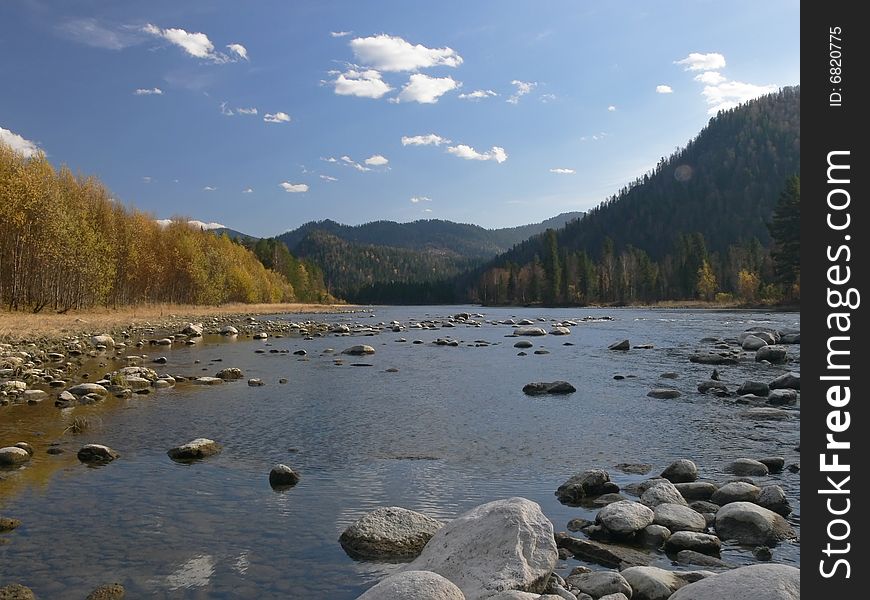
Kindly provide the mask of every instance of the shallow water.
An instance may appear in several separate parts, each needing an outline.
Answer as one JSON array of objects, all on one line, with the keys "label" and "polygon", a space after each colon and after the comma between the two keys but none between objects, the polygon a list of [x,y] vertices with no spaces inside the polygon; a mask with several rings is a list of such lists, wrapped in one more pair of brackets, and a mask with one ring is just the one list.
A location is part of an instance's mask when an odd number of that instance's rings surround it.
[{"label": "shallow water", "polygon": [[[724,481],[723,467],[734,458],[779,455],[798,463],[799,410],[787,421],[752,421],[737,416],[745,407],[695,391],[714,367],[689,363],[688,357],[706,336],[732,338],[749,326],[800,327],[798,313],[727,312],[630,309],[481,309],[477,307],[386,307],[366,313],[310,317],[336,323],[408,322],[469,311],[499,321],[509,317],[554,320],[611,315],[614,321],[579,323],[569,336],[527,337],[535,346],[520,358],[508,325],[386,332],[370,337],[273,338],[265,341],[208,338],[198,345],[153,352],[169,359],[156,371],[185,375],[212,375],[222,367],[242,367],[244,380],[213,387],[188,386],[61,412],[49,404],[0,408],[0,445],[25,440],[37,447],[34,459],[25,470],[0,472],[0,514],[21,519],[22,526],[0,540],[0,583],[21,582],[44,598],[83,597],[98,584],[119,581],[132,597],[183,598],[354,597],[400,565],[352,560],[336,541],[345,527],[375,506],[399,505],[447,520],[482,502],[519,495],[538,501],[558,532],[573,517],[593,518],[594,511],[560,505],[552,492],[568,477],[587,468],[603,467],[620,486],[646,477],[622,474],[612,466],[624,462],[651,463],[655,475],[675,458],[692,458],[704,479]],[[748,357],[739,366],[717,367],[731,390],[747,379],[767,381],[788,370],[799,370],[799,345],[793,345],[788,366],[763,366]],[[222,454],[188,466],[170,461],[165,450],[199,436],[222,442]],[[121,459],[98,469],[78,463],[74,451],[88,442],[107,444],[121,453]],[[524,383],[562,379],[573,383],[579,391],[568,396],[528,397],[521,392]],[[300,471],[303,480],[291,490],[275,493],[268,484],[269,468],[280,461]],[[759,480],[783,485],[795,510],[789,520],[799,530],[799,475],[786,472]],[[341,350],[358,342],[375,346],[376,354],[335,364],[325,348]],[[98,416],[102,425],[77,436],[61,433],[74,414]],[[774,561],[799,564],[798,543],[787,543],[774,548]],[[661,385],[678,387],[684,395],[675,401],[647,398],[648,390]],[[750,549],[726,546],[722,558],[735,563],[754,562]],[[613,353],[606,346],[623,338],[655,348]],[[441,336],[463,341],[459,347],[436,346],[430,343]],[[49,456],[44,449],[60,438],[67,453]],[[271,350],[307,350],[308,357],[267,353]],[[263,378],[264,387],[247,387],[247,377]],[[571,559],[558,565],[562,574],[579,563]],[[667,370],[679,372],[679,380],[660,379]],[[616,373],[636,377],[615,381]],[[540,346],[551,354],[533,355]],[[492,343],[475,348],[476,339]],[[657,564],[671,564],[661,554]]]}]

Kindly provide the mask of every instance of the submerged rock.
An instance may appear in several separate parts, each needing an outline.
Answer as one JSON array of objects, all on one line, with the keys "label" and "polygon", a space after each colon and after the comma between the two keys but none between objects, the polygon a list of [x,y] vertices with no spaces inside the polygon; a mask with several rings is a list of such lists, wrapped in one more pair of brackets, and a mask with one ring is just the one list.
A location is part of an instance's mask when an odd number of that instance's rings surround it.
[{"label": "submerged rock", "polygon": [[0,467],[5,466],[5,467],[18,466],[28,462],[31,458],[31,455],[25,450],[18,447],[12,446],[8,447],[0,448]]},{"label": "submerged rock", "polygon": [[535,382],[527,384],[523,387],[523,392],[528,395],[559,394],[567,394],[575,392],[576,388],[568,382],[562,381],[557,381],[553,382]]},{"label": "submerged rock", "polygon": [[78,451],[77,456],[81,462],[102,464],[110,462],[120,457],[119,453],[105,445],[95,444],[87,444]]},{"label": "submerged rock", "polygon": [[219,453],[222,449],[221,445],[213,440],[205,438],[197,438],[181,446],[170,449],[167,453],[171,459],[178,461],[190,461],[205,458]]},{"label": "submerged rock", "polygon": [[575,475],[570,478],[557,489],[555,494],[563,504],[578,504],[585,499],[600,496],[604,494],[619,492],[619,487],[610,481],[609,473],[601,469],[591,469]]},{"label": "submerged rock", "polygon": [[648,392],[647,396],[658,399],[674,399],[679,397],[682,395],[680,391],[675,389],[669,388],[655,388]]},{"label": "submerged rock", "polygon": [[725,469],[725,472],[740,476],[767,476],[769,471],[766,465],[753,459],[742,458],[731,462]]},{"label": "submerged rock", "polygon": [[347,553],[354,557],[374,559],[417,557],[432,537],[444,524],[421,513],[399,507],[381,507],[358,519],[341,534],[339,541]]},{"label": "submerged rock", "polygon": [[628,351],[630,348],[630,341],[626,339],[612,344],[608,348],[609,350],[618,351]]},{"label": "submerged rock", "polygon": [[300,476],[298,473],[288,466],[283,464],[276,464],[271,470],[269,476],[269,482],[272,488],[285,488],[295,485],[300,480]]},{"label": "submerged rock", "polygon": [[375,350],[372,346],[366,345],[361,345],[352,346],[342,351],[342,354],[355,355],[365,355],[374,354]]}]

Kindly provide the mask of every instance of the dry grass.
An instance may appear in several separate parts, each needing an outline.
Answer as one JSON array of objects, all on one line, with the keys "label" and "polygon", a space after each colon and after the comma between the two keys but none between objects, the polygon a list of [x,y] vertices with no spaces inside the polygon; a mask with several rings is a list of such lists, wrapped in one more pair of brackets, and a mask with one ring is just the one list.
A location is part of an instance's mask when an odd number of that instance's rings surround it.
[{"label": "dry grass", "polygon": [[329,305],[294,303],[274,304],[245,304],[238,303],[218,306],[206,306],[167,304],[144,305],[117,309],[93,309],[62,314],[46,311],[37,314],[0,310],[0,340],[15,340],[41,338],[58,338],[86,333],[116,330],[136,324],[143,325],[147,323],[156,326],[167,320],[195,320],[207,317],[227,315],[255,315],[289,313],[327,313],[351,310],[356,307],[348,305]]}]

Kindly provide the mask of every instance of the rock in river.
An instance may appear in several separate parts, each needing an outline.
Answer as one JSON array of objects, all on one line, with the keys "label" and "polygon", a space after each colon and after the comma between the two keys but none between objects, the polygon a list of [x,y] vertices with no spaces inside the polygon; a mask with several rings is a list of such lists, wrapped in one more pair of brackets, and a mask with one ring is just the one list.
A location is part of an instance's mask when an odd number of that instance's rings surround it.
[{"label": "rock in river", "polygon": [[456,584],[469,600],[490,597],[501,591],[514,590],[542,593],[557,562],[557,553],[552,524],[543,514],[538,504],[523,498],[511,498],[491,502],[471,509],[439,529],[424,548],[420,556],[407,567],[407,571],[419,570],[436,572]]},{"label": "rock in river", "polygon": [[735,540],[742,544],[772,546],[782,541],[795,538],[795,532],[785,519],[780,515],[770,510],[749,502],[734,502],[724,506],[716,513],[715,527],[717,535],[722,539]]},{"label": "rock in river", "polygon": [[734,461],[725,467],[725,472],[740,476],[767,476],[769,471],[766,465],[753,459],[742,458]]},{"label": "rock in river", "polygon": [[421,513],[399,507],[381,507],[359,518],[342,533],[339,540],[343,548],[353,557],[373,559],[416,557],[431,538],[444,524]]},{"label": "rock in river", "polygon": [[360,596],[356,600],[465,600],[466,597],[458,587],[449,580],[436,573],[425,571],[405,571],[390,576],[386,578]]},{"label": "rock in river", "polygon": [[285,488],[295,485],[300,480],[300,476],[298,473],[288,466],[283,464],[276,464],[271,470],[269,476],[269,483],[274,488]]},{"label": "rock in river", "polygon": [[81,383],[66,390],[66,391],[78,397],[90,394],[95,394],[101,397],[107,397],[109,394],[108,390],[102,385],[94,383]]},{"label": "rock in river", "polygon": [[767,403],[773,406],[781,406],[796,405],[798,397],[797,392],[793,389],[773,389],[767,397]]},{"label": "rock in river", "polygon": [[781,515],[787,517],[792,511],[789,501],[782,487],[776,485],[764,486],[757,500],[757,504]]},{"label": "rock in river", "polygon": [[599,511],[596,517],[596,522],[602,525],[610,532],[619,536],[630,536],[652,524],[654,517],[653,511],[642,504],[630,501],[619,501],[607,505]]},{"label": "rock in river", "polygon": [[20,526],[21,522],[19,520],[5,517],[0,517],[0,533],[6,533],[11,531],[15,529]]},{"label": "rock in river", "polygon": [[678,390],[670,388],[655,388],[648,392],[647,396],[658,399],[672,399],[677,398],[681,396],[681,392]]},{"label": "rock in river", "polygon": [[699,513],[685,505],[666,503],[662,503],[655,507],[654,514],[654,523],[667,528],[672,532],[687,531],[702,532],[706,530],[706,519]]},{"label": "rock in river", "polygon": [[239,379],[243,377],[243,373],[240,368],[225,368],[216,373],[215,377],[225,380],[234,380]]},{"label": "rock in river", "polygon": [[770,392],[768,384],[763,382],[747,380],[737,389],[737,395],[744,395],[749,394],[762,397],[766,397]]},{"label": "rock in river", "polygon": [[555,493],[562,504],[578,504],[585,499],[600,496],[604,494],[619,492],[619,487],[610,481],[609,473],[601,469],[591,469],[575,475],[560,486]]},{"label": "rock in river", "polygon": [[707,482],[697,482],[676,483],[675,486],[685,500],[709,500],[717,488],[714,484]]},{"label": "rock in river", "polygon": [[167,454],[174,460],[181,461],[187,461],[200,459],[217,454],[221,451],[222,447],[218,443],[213,440],[205,438],[197,438],[181,446],[170,449]]},{"label": "rock in river", "polygon": [[95,444],[87,444],[78,451],[77,456],[81,462],[101,464],[108,463],[120,457],[119,453],[105,445]]},{"label": "rock in river", "polygon": [[782,375],[770,382],[769,387],[771,390],[780,389],[787,389],[800,390],[800,374],[796,372],[790,372]]},{"label": "rock in river", "polygon": [[698,470],[696,465],[693,461],[686,459],[680,459],[670,464],[660,475],[673,483],[681,483],[694,482],[698,477]]},{"label": "rock in river", "polygon": [[735,502],[754,502],[758,500],[761,490],[756,486],[746,482],[738,481],[725,484],[714,492],[710,500],[715,504],[722,506]]},{"label": "rock in river", "polygon": [[538,327],[523,326],[525,327],[518,327],[514,330],[514,334],[520,336],[543,336],[548,333],[542,328]]},{"label": "rock in river", "polygon": [[771,346],[765,346],[757,350],[755,358],[756,363],[765,360],[773,364],[781,364],[788,361],[788,354],[787,349],[778,345]]},{"label": "rock in river", "polygon": [[593,571],[588,573],[584,573],[567,577],[566,582],[571,586],[583,593],[589,594],[592,598],[597,599],[607,595],[618,593],[622,593],[627,596],[632,595],[632,588],[629,583],[620,573],[613,571]]},{"label": "rock in river", "polygon": [[689,550],[713,556],[719,556],[721,549],[721,541],[717,536],[699,532],[681,531],[671,535],[665,543],[665,548],[668,552],[675,553],[684,550]]},{"label": "rock in river", "polygon": [[630,348],[630,341],[626,339],[612,344],[608,348],[609,350],[620,351],[628,351]]},{"label": "rock in river", "polygon": [[668,480],[662,479],[644,491],[641,497],[641,503],[649,507],[654,508],[661,504],[667,503],[687,505],[686,501],[682,496],[674,485]]},{"label": "rock in river", "polygon": [[27,451],[18,447],[13,446],[9,447],[0,448],[0,467],[4,466],[8,467],[21,465],[29,461],[32,456]]},{"label": "rock in river", "polygon": [[762,564],[745,566],[710,577],[701,580],[683,587],[670,597],[670,600],[734,600],[741,599],[764,600],[800,600],[800,570],[794,567],[780,564]]},{"label": "rock in river", "polygon": [[679,577],[676,573],[659,568],[651,567],[633,567],[623,570],[621,574],[629,584],[633,592],[631,596],[632,600],[666,600],[678,589],[684,586],[687,582]]},{"label": "rock in river", "polygon": [[375,353],[375,349],[368,345],[363,345],[361,344],[352,346],[342,351],[342,354],[355,355],[367,355]]},{"label": "rock in river", "polygon": [[527,384],[523,387],[523,392],[528,395],[559,394],[567,394],[575,392],[576,388],[568,382],[562,381],[557,381],[553,382],[535,382]]},{"label": "rock in river", "polygon": [[36,597],[31,588],[15,583],[0,588],[0,600],[36,600]]},{"label": "rock in river", "polygon": [[116,583],[110,584],[102,585],[95,589],[87,596],[85,600],[124,600],[126,594],[125,589],[121,584]]}]

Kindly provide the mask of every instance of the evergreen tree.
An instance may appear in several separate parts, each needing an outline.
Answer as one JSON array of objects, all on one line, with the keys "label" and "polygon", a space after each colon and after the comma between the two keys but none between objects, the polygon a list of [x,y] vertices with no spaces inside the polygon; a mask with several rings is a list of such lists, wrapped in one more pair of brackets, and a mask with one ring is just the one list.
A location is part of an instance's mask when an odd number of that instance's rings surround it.
[{"label": "evergreen tree", "polygon": [[800,177],[794,176],[788,179],[774,210],[772,220],[768,225],[769,230],[774,242],[771,253],[777,282],[783,285],[788,295],[794,286],[799,283],[800,269]]}]

